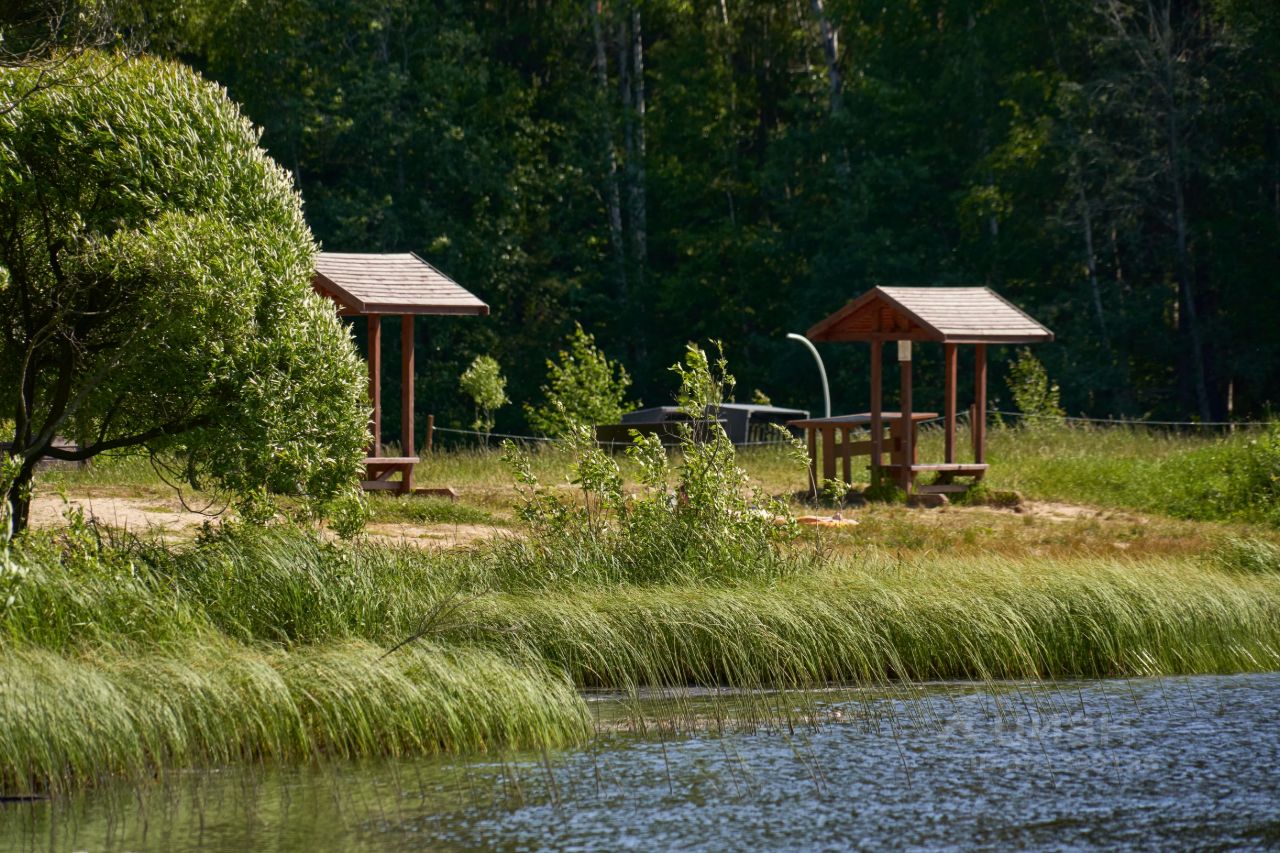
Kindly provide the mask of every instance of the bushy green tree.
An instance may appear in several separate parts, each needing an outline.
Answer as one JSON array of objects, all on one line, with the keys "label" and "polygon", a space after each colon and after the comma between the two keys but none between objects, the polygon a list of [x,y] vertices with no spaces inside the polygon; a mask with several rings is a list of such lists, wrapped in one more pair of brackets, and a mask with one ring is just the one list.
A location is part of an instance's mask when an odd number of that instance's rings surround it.
[{"label": "bushy green tree", "polygon": [[1024,346],[1010,366],[1008,385],[1018,410],[1024,416],[1023,423],[1028,426],[1044,424],[1045,419],[1059,419],[1065,414],[1060,404],[1060,390],[1058,384],[1051,382],[1043,364]]},{"label": "bushy green tree", "polygon": [[472,428],[488,433],[493,429],[496,410],[509,402],[506,392],[506,380],[497,361],[490,356],[482,355],[476,357],[460,377],[459,384],[462,390],[475,402],[475,419],[472,424]]},{"label": "bushy green tree", "polygon": [[[25,526],[34,467],[42,459],[84,460],[117,448],[140,448],[172,458],[192,486],[226,488],[245,510],[261,511],[270,493],[290,493],[320,511],[354,494],[367,428],[362,364],[332,307],[311,291],[314,245],[289,176],[258,147],[256,132],[222,90],[181,64],[151,59],[127,59],[90,51],[69,58],[61,69],[72,83],[47,89],[31,86],[40,67],[0,70],[0,85],[32,92],[0,119],[0,410],[13,413],[14,427],[3,491],[14,528]],[[52,445],[59,434],[77,440],[76,450]]]},{"label": "bushy green tree", "polygon": [[631,383],[630,377],[622,365],[609,359],[596,345],[594,336],[585,332],[580,324],[575,324],[575,330],[565,339],[566,349],[559,350],[558,361],[547,360],[547,383],[540,388],[546,400],[538,406],[525,405],[528,422],[536,430],[548,436],[565,436],[574,423],[593,425],[617,422],[628,405],[625,401],[626,390]]}]

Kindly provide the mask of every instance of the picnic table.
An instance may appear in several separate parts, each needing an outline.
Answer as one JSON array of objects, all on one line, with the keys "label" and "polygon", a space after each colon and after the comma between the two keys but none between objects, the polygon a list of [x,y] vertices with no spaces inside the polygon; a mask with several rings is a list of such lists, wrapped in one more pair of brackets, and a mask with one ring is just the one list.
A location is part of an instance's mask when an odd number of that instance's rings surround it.
[{"label": "picnic table", "polygon": [[[836,478],[836,460],[838,455],[842,461],[843,480],[852,485],[852,455],[865,455],[870,459],[875,441],[868,439],[854,442],[851,435],[854,430],[869,430],[873,419],[870,412],[821,418],[810,418],[789,421],[787,425],[805,430],[810,462],[810,485],[816,491],[820,482]],[[888,429],[888,440],[882,443],[882,452],[888,452],[893,465],[902,465],[903,418],[900,412],[880,412],[881,421]],[[939,417],[935,412],[913,412],[910,419],[912,426],[910,446],[912,455],[911,464],[916,464],[918,443],[916,439],[919,423]],[[818,436],[822,437],[822,479],[817,478]]]}]

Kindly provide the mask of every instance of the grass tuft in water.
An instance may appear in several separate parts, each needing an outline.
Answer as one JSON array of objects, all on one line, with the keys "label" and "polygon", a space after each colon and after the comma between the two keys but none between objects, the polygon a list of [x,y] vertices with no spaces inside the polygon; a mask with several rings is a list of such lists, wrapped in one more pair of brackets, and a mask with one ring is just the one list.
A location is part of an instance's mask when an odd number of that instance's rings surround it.
[{"label": "grass tuft in water", "polygon": [[380,648],[359,641],[285,653],[208,641],[146,654],[67,657],[36,649],[10,652],[0,666],[0,783],[6,793],[63,789],[116,776],[141,777],[171,766],[216,766],[252,759],[302,760],[324,756],[348,758],[452,751],[555,746],[582,740],[590,730],[585,708],[570,686],[538,667],[518,666],[482,650],[423,646],[385,657]]}]

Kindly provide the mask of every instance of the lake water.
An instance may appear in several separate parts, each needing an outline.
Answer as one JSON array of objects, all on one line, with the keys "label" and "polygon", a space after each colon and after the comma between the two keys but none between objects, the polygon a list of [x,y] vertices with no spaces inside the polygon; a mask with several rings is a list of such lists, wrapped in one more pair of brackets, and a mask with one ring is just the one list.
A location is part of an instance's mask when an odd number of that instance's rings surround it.
[{"label": "lake water", "polygon": [[[1261,675],[993,686],[933,685],[894,693],[845,691],[739,697],[698,694],[628,703],[598,697],[591,700],[602,734],[587,748],[546,754],[491,756],[175,774],[144,788],[110,788],[59,801],[0,806],[0,850],[387,851],[412,850],[681,850],[1010,849],[1065,850],[1280,849],[1280,674]],[[685,732],[655,733],[653,722],[674,716]],[[651,719],[647,733],[634,732],[637,707]],[[791,722],[760,723],[789,708]]]}]

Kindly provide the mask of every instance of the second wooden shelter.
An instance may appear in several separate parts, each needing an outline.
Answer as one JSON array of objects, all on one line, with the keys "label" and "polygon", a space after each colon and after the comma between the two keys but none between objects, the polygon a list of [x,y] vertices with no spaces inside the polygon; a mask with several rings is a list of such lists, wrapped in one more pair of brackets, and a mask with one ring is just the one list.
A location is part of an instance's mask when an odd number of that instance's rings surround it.
[{"label": "second wooden shelter", "polygon": [[[917,474],[935,472],[944,486],[955,476],[981,477],[986,473],[987,346],[993,344],[1016,344],[1053,341],[1053,332],[986,287],[875,287],[810,328],[806,336],[813,342],[868,342],[871,346],[871,380],[869,425],[872,482],[876,484],[887,471],[908,494],[913,491]],[[916,342],[940,342],[944,349],[944,462],[919,464],[916,459],[915,430],[902,429],[895,464],[884,465],[883,344],[896,341],[901,378],[900,418],[907,424],[913,423],[912,344]],[[973,462],[957,462],[956,434],[957,412],[957,346],[975,346],[974,400],[972,430]]]},{"label": "second wooden shelter", "polygon": [[[414,317],[421,315],[488,316],[489,306],[413,253],[375,254],[321,252],[317,257],[313,288],[337,303],[341,316],[366,317],[368,332],[369,390],[372,408],[370,455],[364,460],[367,474],[362,486],[366,489],[392,489],[407,493],[413,490],[413,469],[419,460],[415,453],[414,396]],[[401,456],[382,456],[381,353],[381,320],[388,315],[401,317]],[[399,483],[390,479],[399,472]]]}]

